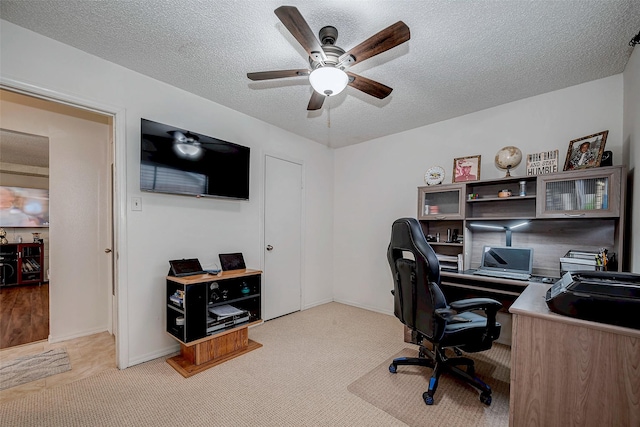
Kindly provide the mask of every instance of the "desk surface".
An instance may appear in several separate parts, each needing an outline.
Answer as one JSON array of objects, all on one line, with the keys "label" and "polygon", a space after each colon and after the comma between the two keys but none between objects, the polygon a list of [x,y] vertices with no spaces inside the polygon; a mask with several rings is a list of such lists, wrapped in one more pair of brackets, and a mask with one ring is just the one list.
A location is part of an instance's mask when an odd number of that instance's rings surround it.
[{"label": "desk surface", "polygon": [[441,271],[441,277],[444,278],[459,279],[472,280],[481,283],[495,283],[509,285],[513,286],[526,287],[530,283],[539,283],[534,280],[530,281],[518,280],[493,277],[478,275],[470,273],[474,270],[468,270],[464,272],[457,272]]},{"label": "desk surface", "polygon": [[200,274],[181,277],[167,276],[166,279],[168,280],[187,285],[205,282],[235,278],[261,274],[262,270],[244,269],[223,271],[218,274]]},{"label": "desk surface", "polygon": [[539,283],[530,283],[522,293],[510,307],[509,312],[513,314],[524,315],[562,323],[594,329],[628,336],[636,338],[640,338],[640,330],[636,329],[585,320],[562,315],[552,312],[548,307],[545,300],[546,292],[552,285]]}]

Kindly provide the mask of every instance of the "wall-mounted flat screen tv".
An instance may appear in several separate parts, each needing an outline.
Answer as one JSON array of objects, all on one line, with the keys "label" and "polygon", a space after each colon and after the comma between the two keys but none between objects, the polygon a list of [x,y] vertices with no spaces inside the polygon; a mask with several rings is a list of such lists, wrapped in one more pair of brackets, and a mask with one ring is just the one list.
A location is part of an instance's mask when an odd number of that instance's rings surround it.
[{"label": "wall-mounted flat screen tv", "polygon": [[141,148],[140,187],[142,191],[226,198],[249,200],[250,148],[168,125],[141,119]]},{"label": "wall-mounted flat screen tv", "polygon": [[49,191],[45,189],[26,188],[18,187],[0,186],[0,227],[49,227]]}]

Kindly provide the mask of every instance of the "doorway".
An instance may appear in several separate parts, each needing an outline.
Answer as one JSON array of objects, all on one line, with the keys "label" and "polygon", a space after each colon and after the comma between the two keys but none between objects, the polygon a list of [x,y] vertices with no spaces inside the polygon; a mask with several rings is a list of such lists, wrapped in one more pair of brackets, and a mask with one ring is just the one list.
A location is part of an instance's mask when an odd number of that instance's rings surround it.
[{"label": "doorway", "polygon": [[0,153],[2,153],[0,165],[0,288],[0,349],[7,348],[47,339],[49,335],[49,288],[46,272],[48,268],[49,216],[49,139],[43,136],[0,128]]},{"label": "doorway", "polygon": [[112,221],[110,172],[113,155],[113,117],[30,95],[2,89],[1,95],[3,126],[15,130],[49,136],[51,157],[50,176],[51,222],[48,231],[46,254],[49,260],[45,275],[49,280],[50,331],[48,337],[51,342],[62,341],[107,330],[111,332],[113,328],[112,305],[112,255],[104,253],[104,249],[111,249],[113,245],[111,235]]},{"label": "doorway", "polygon": [[303,193],[302,164],[293,161],[266,155],[265,160],[265,200],[264,233],[265,238],[264,261],[265,270],[263,287],[264,303],[263,319],[268,320],[300,310],[302,302],[302,209]]}]

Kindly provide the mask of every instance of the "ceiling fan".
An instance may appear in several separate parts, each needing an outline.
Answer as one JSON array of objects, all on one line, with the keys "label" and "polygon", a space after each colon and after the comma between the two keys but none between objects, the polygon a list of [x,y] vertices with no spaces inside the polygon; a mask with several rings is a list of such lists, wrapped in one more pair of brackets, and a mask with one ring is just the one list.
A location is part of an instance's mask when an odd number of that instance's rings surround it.
[{"label": "ceiling fan", "polygon": [[174,150],[179,157],[197,161],[203,155],[204,151],[201,146],[200,139],[197,135],[192,134],[189,132],[184,133],[178,130],[173,130],[168,132],[173,138],[173,144]]},{"label": "ceiling fan", "polygon": [[353,48],[346,52],[335,44],[338,34],[337,28],[330,26],[325,26],[319,32],[319,41],[315,36],[309,26],[296,7],[290,6],[281,6],[274,11],[279,19],[305,50],[309,56],[310,69],[300,69],[269,71],[247,73],[248,78],[255,81],[294,77],[309,76],[310,83],[314,89],[307,110],[317,110],[322,107],[325,97],[337,95],[348,85],[363,92],[380,99],[384,99],[391,93],[393,89],[383,84],[345,70],[354,65],[406,42],[410,39],[410,31],[407,25],[399,21],[377,33]]}]

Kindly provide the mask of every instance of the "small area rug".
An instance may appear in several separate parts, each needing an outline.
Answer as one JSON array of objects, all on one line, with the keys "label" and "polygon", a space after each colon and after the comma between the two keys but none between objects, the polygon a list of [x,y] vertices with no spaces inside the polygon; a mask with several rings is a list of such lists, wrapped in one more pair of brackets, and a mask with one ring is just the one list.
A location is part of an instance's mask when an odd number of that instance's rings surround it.
[{"label": "small area rug", "polygon": [[417,347],[404,349],[355,381],[347,387],[350,392],[412,427],[431,426],[465,427],[470,426],[509,426],[509,401],[510,347],[494,344],[491,350],[479,353],[464,354],[475,361],[476,375],[492,388],[492,403],[489,407],[480,402],[479,393],[476,389],[446,373],[441,375],[436,393],[434,405],[427,406],[421,396],[427,389],[432,370],[428,368],[415,366],[399,366],[396,374],[390,373],[388,367],[395,357],[417,357]]},{"label": "small area rug", "polygon": [[46,351],[38,354],[20,357],[0,363],[0,391],[36,380],[67,371],[71,369],[69,358],[65,349],[61,348]]}]

